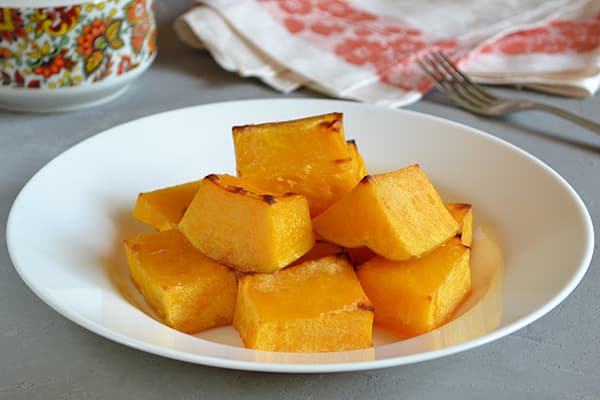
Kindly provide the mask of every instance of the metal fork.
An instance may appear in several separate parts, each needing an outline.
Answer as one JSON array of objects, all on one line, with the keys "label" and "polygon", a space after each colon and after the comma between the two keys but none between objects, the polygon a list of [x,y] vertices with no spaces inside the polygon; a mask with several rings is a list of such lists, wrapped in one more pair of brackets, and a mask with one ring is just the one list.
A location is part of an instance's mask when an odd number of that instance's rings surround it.
[{"label": "metal fork", "polygon": [[600,134],[600,124],[578,116],[572,113],[550,105],[528,101],[517,101],[498,97],[472,81],[462,72],[456,66],[444,53],[437,51],[421,56],[417,61],[420,67],[439,89],[462,107],[474,113],[486,116],[496,117],[506,115],[514,112],[528,110],[538,110],[552,113],[569,120],[595,132]]}]

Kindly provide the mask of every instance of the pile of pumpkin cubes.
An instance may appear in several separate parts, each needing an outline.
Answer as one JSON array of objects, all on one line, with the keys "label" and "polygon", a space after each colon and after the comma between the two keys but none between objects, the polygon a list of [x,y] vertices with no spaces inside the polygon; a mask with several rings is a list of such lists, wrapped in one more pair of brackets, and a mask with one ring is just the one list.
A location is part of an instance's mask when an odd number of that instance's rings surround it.
[{"label": "pile of pumpkin cubes", "polygon": [[133,216],[159,231],[125,240],[125,245],[131,277],[146,300],[168,326],[183,332],[192,333],[233,323],[246,347],[268,351],[311,352],[340,351],[372,347],[373,322],[406,337],[418,335],[444,325],[471,290],[469,259],[472,233],[471,205],[464,204],[445,204],[419,165],[411,165],[395,171],[369,175],[355,142],[345,138],[342,113],[332,113],[297,120],[233,127],[237,175],[211,174],[201,180],[139,194]]}]

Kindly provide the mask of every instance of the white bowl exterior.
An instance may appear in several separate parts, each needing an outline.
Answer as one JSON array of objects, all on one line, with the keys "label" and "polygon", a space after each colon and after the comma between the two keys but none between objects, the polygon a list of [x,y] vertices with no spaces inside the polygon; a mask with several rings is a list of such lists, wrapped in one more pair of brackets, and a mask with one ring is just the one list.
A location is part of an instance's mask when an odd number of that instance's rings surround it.
[{"label": "white bowl exterior", "polygon": [[[479,131],[451,122],[406,111],[397,111],[348,102],[308,100],[261,100],[216,104],[185,109],[135,121],[90,138],[59,156],[34,176],[18,197],[9,216],[7,238],[10,255],[20,275],[34,292],[57,311],[88,329],[121,343],[146,351],[185,361],[230,368],[280,372],[330,372],[366,369],[405,364],[440,357],[480,345],[517,330],[551,310],[573,290],[586,271],[593,249],[593,233],[590,216],[580,198],[562,178],[539,160],[509,144]],[[488,221],[497,232],[505,261],[505,275],[501,299],[502,317],[496,329],[470,337],[451,339],[452,324],[460,324],[461,319],[423,336],[363,351],[317,354],[268,353],[224,345],[177,332],[148,317],[140,306],[120,295],[107,275],[105,264],[119,236],[140,233],[141,225],[118,226],[127,218],[138,192],[196,179],[211,172],[235,172],[231,125],[287,119],[333,111],[344,112],[346,136],[356,140],[370,172],[380,172],[418,162],[443,194],[445,200],[473,203],[476,221]]]}]

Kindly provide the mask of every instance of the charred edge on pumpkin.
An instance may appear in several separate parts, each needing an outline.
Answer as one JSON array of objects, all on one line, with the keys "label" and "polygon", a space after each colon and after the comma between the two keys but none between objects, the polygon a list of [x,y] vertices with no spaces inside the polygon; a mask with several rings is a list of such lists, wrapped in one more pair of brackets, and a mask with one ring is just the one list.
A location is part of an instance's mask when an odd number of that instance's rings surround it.
[{"label": "charred edge on pumpkin", "polygon": [[142,249],[143,247],[142,245],[138,243],[135,243],[131,246],[131,250],[134,252],[136,252]]},{"label": "charred edge on pumpkin", "polygon": [[351,157],[347,157],[347,158],[336,159],[335,158],[334,163],[339,164],[352,162],[352,158]]},{"label": "charred edge on pumpkin", "polygon": [[249,191],[243,188],[244,187],[234,186],[230,186],[232,187],[228,187],[227,190],[233,193],[243,194],[247,194],[248,192]]},{"label": "charred edge on pumpkin", "polygon": [[247,124],[245,125],[233,126],[232,129],[232,133],[234,134],[238,132],[243,132],[256,125],[252,124]]},{"label": "charred edge on pumpkin", "polygon": [[292,192],[287,192],[285,193],[284,194],[280,196],[284,198],[289,197],[297,196],[300,194]]},{"label": "charred edge on pumpkin", "polygon": [[275,197],[271,195],[265,194],[266,195],[262,195],[261,197],[267,204],[271,205],[276,203],[276,199]]},{"label": "charred edge on pumpkin", "polygon": [[451,205],[457,208],[463,210],[461,209],[471,208],[472,206],[471,204],[465,203],[452,203]]},{"label": "charred edge on pumpkin", "polygon": [[361,310],[374,312],[375,311],[375,307],[372,305],[368,305],[364,303],[360,302],[357,305],[358,309],[362,309]]},{"label": "charred edge on pumpkin", "polygon": [[367,175],[365,176],[361,179],[360,183],[365,184],[367,184],[371,182],[372,178],[372,176],[371,175]]},{"label": "charred edge on pumpkin", "polygon": [[208,180],[214,183],[218,183],[219,181],[219,176],[216,174],[210,174],[206,176],[205,177],[204,179]]},{"label": "charred edge on pumpkin", "polygon": [[336,132],[340,132],[342,128],[342,114],[336,113],[334,119],[330,121],[325,121],[320,123],[321,127],[325,129],[326,130],[328,130]]},{"label": "charred edge on pumpkin", "polygon": [[357,148],[357,145],[355,139],[350,139],[346,141],[348,145],[350,145],[354,147],[355,148]]},{"label": "charred edge on pumpkin", "polygon": [[184,206],[182,209],[182,215],[183,215],[187,212],[188,208],[188,206]]}]

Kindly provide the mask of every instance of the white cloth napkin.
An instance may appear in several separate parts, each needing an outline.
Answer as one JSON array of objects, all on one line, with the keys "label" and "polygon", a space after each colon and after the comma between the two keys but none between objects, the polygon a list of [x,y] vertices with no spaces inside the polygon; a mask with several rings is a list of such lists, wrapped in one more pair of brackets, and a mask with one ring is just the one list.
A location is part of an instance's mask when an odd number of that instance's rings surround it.
[{"label": "white cloth napkin", "polygon": [[549,92],[570,96],[591,96],[600,88],[600,0],[551,0],[542,2],[531,0],[462,0],[442,2],[433,0],[417,1],[395,0],[196,0],[195,6],[176,20],[175,29],[181,39],[190,46],[207,49],[222,67],[246,77],[257,77],[276,90],[290,92],[302,86],[307,86],[333,97],[352,99],[395,107],[415,102],[433,86],[414,63],[416,55],[433,49],[441,49],[458,61],[460,67],[477,81],[485,83],[522,85]]}]

